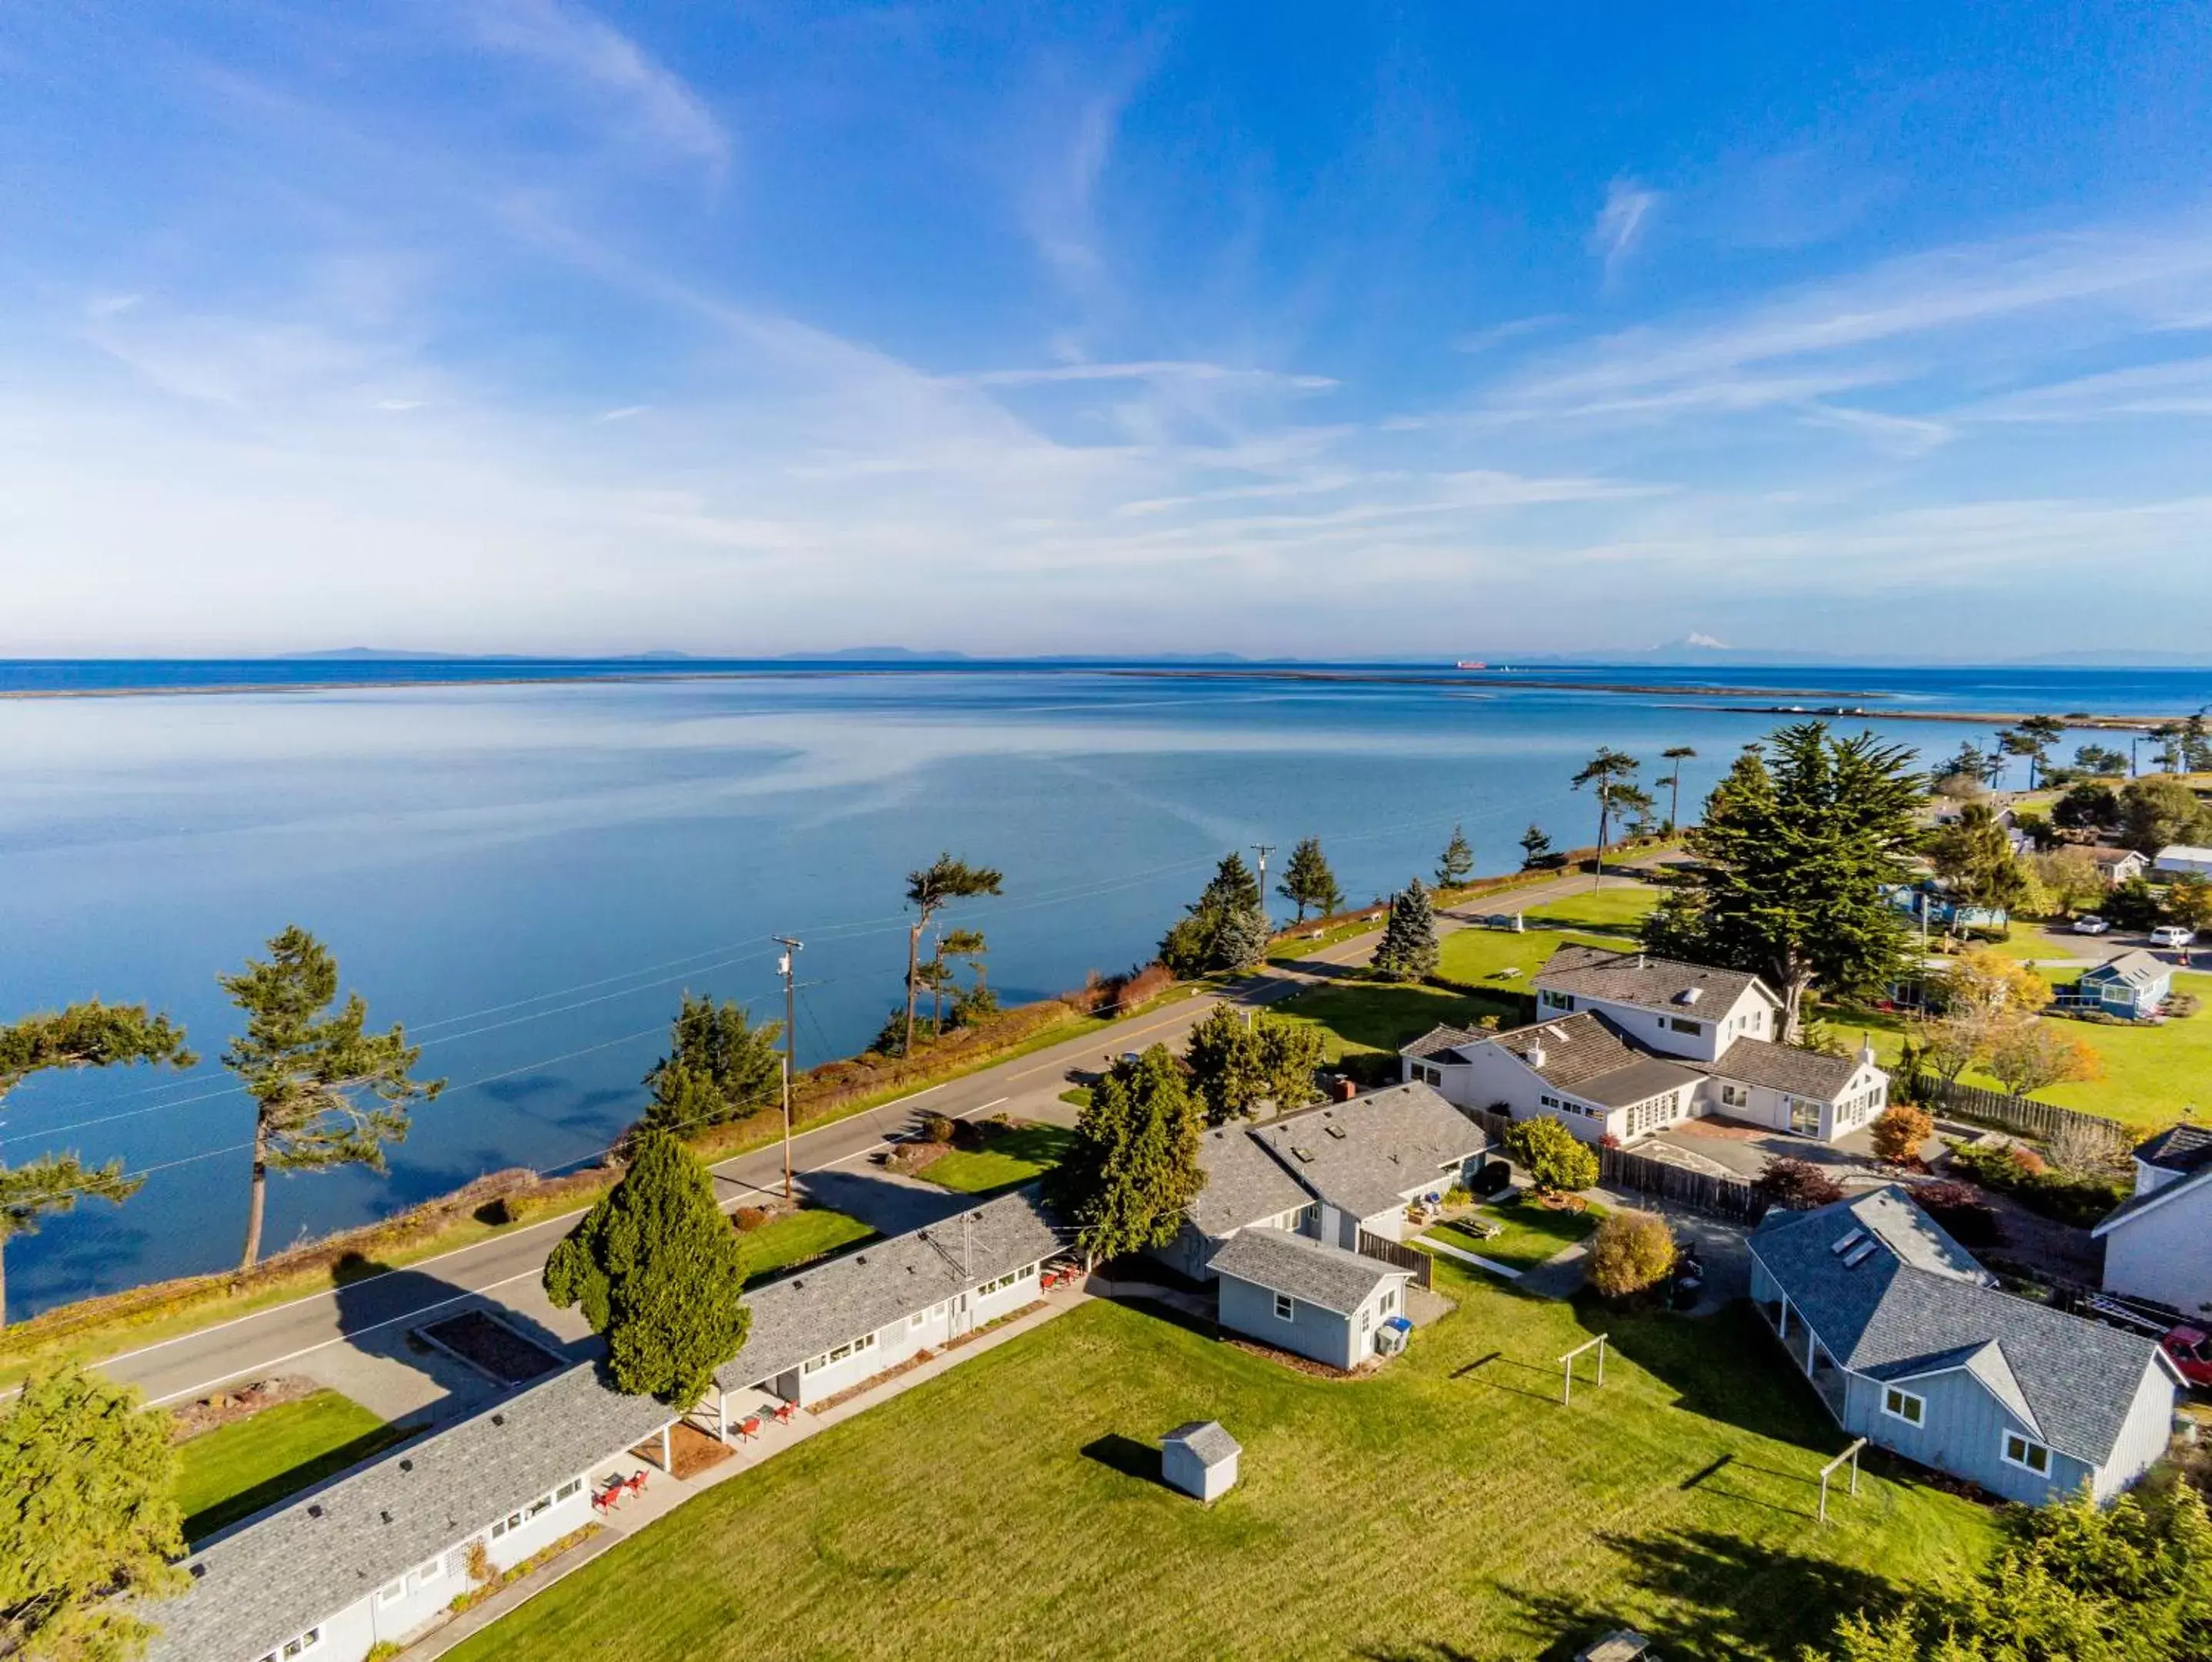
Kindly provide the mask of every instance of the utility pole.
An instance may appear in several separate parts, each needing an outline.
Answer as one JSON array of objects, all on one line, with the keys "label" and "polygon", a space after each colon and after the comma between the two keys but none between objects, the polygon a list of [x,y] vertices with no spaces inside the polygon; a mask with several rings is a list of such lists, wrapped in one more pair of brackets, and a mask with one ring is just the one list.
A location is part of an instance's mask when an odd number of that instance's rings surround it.
[{"label": "utility pole", "polygon": [[792,1097],[795,1061],[795,1003],[794,954],[804,944],[795,938],[777,936],[771,938],[785,949],[778,963],[786,994],[787,1014],[782,1075],[784,1196],[787,1201],[794,1196],[791,1147],[792,1128]]},{"label": "utility pole", "polygon": [[1262,915],[1266,915],[1267,904],[1267,856],[1274,850],[1274,845],[1255,843],[1253,847],[1257,855],[1258,871],[1258,884]]}]

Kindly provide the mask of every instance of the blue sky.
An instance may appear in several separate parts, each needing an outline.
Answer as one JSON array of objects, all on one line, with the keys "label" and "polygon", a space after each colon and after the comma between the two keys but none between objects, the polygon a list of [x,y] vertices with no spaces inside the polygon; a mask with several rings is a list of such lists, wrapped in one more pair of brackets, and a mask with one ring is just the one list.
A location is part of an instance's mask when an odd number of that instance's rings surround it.
[{"label": "blue sky", "polygon": [[1497,6],[592,5],[562,0],[399,0],[343,7],[11,1],[0,34],[0,654],[262,652],[362,643],[454,650],[763,652],[883,642],[979,651],[1526,652],[1638,648],[1700,633],[1739,647],[1968,659],[2087,648],[2201,650],[2212,578],[2212,11],[2203,5]]}]

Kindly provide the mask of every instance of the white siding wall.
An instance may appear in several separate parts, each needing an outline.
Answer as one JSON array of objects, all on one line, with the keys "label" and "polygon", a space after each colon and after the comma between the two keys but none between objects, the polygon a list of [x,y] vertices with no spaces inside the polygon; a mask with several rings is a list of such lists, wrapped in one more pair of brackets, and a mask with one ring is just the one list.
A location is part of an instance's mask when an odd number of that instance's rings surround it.
[{"label": "white siding wall", "polygon": [[1040,1264],[1024,1266],[1007,1283],[986,1293],[979,1288],[933,1304],[866,1335],[855,1336],[848,1354],[832,1361],[829,1353],[799,1370],[796,1401],[802,1406],[815,1404],[902,1363],[922,1348],[938,1348],[952,1338],[981,1326],[1038,1299]]},{"label": "white siding wall", "polygon": [[2195,1315],[2212,1302],[2212,1181],[2123,1221],[2105,1238],[2106,1255],[2102,1284],[2107,1291],[2152,1300]]},{"label": "white siding wall", "polygon": [[[1582,1010],[1596,1010],[1622,1030],[1662,1053],[1711,1062],[1738,1038],[1774,1038],[1777,1031],[1771,1008],[1755,989],[1747,989],[1727,1008],[1689,1006],[1659,1013],[1639,1006],[1588,995],[1551,993],[1539,989],[1539,1020]],[[1677,1022],[1695,1024],[1695,1032],[1684,1032]]]}]

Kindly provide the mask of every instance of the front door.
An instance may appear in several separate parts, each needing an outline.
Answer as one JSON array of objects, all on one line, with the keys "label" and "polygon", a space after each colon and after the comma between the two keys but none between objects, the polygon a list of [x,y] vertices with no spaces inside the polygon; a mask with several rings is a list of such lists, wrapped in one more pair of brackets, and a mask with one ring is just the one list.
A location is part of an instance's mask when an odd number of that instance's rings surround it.
[{"label": "front door", "polygon": [[1790,1129],[1793,1134],[1816,1138],[1820,1133],[1821,1105],[1816,1100],[1792,1098],[1790,1101]]}]

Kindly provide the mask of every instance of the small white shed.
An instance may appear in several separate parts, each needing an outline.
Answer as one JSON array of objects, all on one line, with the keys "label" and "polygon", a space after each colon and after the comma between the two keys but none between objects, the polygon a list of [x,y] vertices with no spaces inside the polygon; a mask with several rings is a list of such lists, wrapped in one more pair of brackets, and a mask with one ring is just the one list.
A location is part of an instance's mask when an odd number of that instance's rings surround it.
[{"label": "small white shed", "polygon": [[1162,1440],[1162,1477],[1168,1485],[1209,1503],[1228,1491],[1236,1482],[1241,1447],[1218,1422],[1191,1422],[1178,1427]]}]

